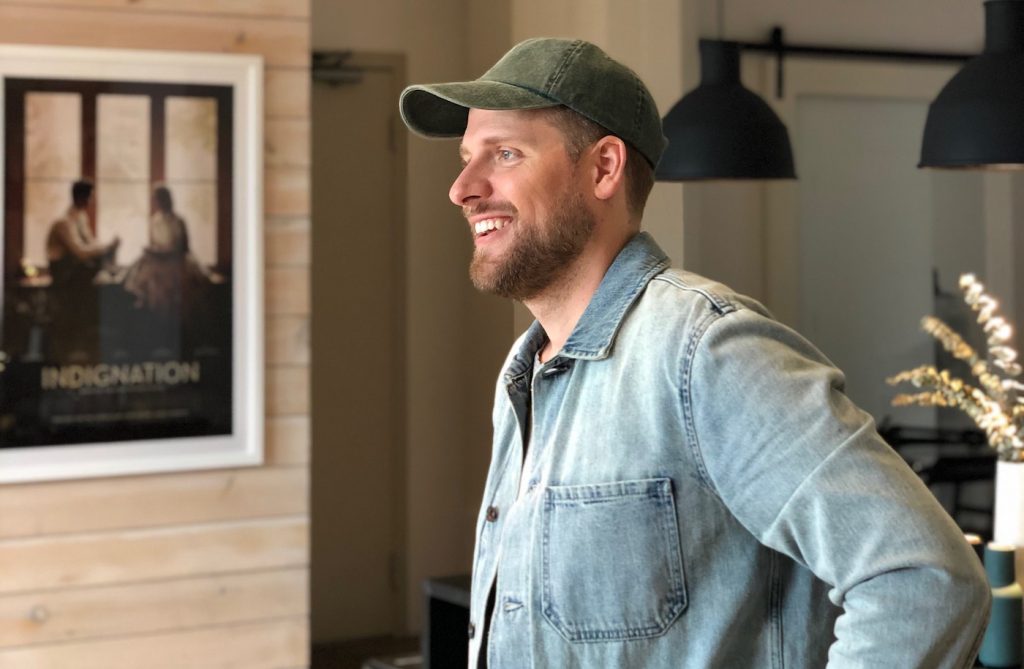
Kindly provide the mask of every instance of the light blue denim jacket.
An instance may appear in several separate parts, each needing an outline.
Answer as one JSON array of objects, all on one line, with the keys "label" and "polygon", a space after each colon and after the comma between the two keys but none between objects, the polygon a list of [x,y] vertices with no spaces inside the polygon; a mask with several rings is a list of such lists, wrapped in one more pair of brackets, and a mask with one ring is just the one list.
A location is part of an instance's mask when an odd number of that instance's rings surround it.
[{"label": "light blue denim jacket", "polygon": [[811,344],[767,316],[762,306],[698,275],[668,269],[668,259],[647,234],[638,234],[620,252],[562,350],[533,374],[532,361],[547,337],[537,322],[516,342],[500,376],[495,401],[493,454],[477,528],[471,607],[470,667],[477,667],[488,595],[495,587],[487,653],[489,669],[710,668],[928,668],[970,666],[988,615],[989,593],[978,561],[956,526],[914,474],[876,434],[872,420],[842,394],[843,376]]}]

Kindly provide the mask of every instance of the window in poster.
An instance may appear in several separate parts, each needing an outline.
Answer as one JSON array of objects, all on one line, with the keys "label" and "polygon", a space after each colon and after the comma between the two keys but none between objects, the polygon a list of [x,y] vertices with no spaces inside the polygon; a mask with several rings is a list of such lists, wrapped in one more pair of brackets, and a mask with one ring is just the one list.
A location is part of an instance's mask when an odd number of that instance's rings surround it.
[{"label": "window in poster", "polygon": [[0,292],[0,483],[259,464],[263,454],[262,199],[262,61],[254,56],[2,45],[0,49],[3,233],[0,237],[3,288]]}]

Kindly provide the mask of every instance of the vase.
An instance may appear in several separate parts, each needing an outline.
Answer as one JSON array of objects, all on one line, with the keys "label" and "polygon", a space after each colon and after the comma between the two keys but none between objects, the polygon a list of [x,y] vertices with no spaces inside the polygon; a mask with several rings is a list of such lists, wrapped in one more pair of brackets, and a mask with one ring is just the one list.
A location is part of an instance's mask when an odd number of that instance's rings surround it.
[{"label": "vase", "polygon": [[983,639],[978,658],[984,666],[1004,668],[1020,667],[1022,656],[1022,591],[1015,575],[1015,551],[1013,546],[1003,545],[994,542],[987,545],[985,551],[985,568],[992,590],[992,603],[990,620]]},{"label": "vase", "polygon": [[1018,548],[1024,547],[1024,463],[1016,462],[1006,462],[999,460],[996,466],[994,518],[994,534],[993,539],[996,543],[1012,545]]}]

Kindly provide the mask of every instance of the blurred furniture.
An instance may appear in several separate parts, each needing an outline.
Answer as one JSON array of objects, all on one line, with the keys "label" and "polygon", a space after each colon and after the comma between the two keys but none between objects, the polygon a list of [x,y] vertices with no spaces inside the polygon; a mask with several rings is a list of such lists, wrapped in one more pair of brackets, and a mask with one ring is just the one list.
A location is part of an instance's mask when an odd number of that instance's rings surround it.
[{"label": "blurred furniture", "polygon": [[929,487],[962,529],[988,537],[992,535],[993,511],[992,491],[994,486],[996,454],[987,444],[984,432],[974,428],[929,428],[895,425],[883,420],[878,432],[904,459]]},{"label": "blurred furniture", "polygon": [[418,655],[402,655],[398,656],[381,658],[372,658],[368,660],[362,665],[362,669],[422,669],[423,665],[422,657]]},{"label": "blurred furniture", "polygon": [[425,612],[422,640],[423,669],[466,669],[468,662],[468,646],[467,631],[469,624],[469,613],[471,578],[469,574],[424,580]]}]

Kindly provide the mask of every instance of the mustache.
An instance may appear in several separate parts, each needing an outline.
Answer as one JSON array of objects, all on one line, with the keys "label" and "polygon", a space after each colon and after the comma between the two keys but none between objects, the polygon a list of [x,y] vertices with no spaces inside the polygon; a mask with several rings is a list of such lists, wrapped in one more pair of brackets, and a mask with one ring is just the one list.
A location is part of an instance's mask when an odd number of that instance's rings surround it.
[{"label": "mustache", "polygon": [[464,217],[468,219],[474,216],[489,214],[497,214],[515,216],[519,213],[516,207],[509,202],[495,201],[497,202],[489,202],[479,203],[472,205],[466,205],[462,207]]}]

